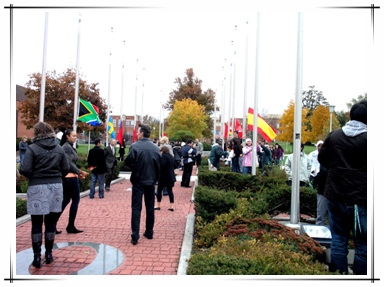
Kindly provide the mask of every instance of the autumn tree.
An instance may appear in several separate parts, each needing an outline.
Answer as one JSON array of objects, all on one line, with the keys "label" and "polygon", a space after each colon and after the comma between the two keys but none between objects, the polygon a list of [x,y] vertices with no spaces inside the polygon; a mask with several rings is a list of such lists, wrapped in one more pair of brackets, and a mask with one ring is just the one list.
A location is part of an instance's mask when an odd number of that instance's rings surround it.
[{"label": "autumn tree", "polygon": [[[280,133],[277,135],[276,140],[279,141],[286,141],[291,143],[293,142],[294,124],[294,115],[295,105],[293,100],[291,100],[288,107],[284,112],[281,120],[279,120],[280,126],[279,131],[280,129]],[[307,125],[306,125],[309,121],[307,118],[308,110],[310,109],[306,108],[302,110],[302,124],[301,137],[302,137],[301,141],[304,143],[310,141],[310,133],[307,129]]]},{"label": "autumn tree", "polygon": [[[47,72],[46,79],[45,94],[44,117],[44,121],[50,124],[55,129],[64,130],[73,127],[74,104],[76,73],[74,69],[68,69],[62,74],[57,75],[55,71]],[[40,73],[33,73],[30,77],[30,79],[26,85],[25,93],[28,99],[21,104],[20,111],[23,115],[22,123],[30,130],[34,125],[39,122],[41,82],[42,77]],[[94,83],[88,84],[86,81],[79,78],[79,98],[89,102],[96,106],[99,110],[99,118],[104,124],[106,119],[107,106],[104,100],[100,97],[99,92],[98,83]],[[96,132],[105,132],[105,125],[93,126],[78,121],[78,132],[85,130],[90,130]]]},{"label": "autumn tree", "polygon": [[173,111],[176,101],[181,101],[185,99],[190,99],[197,102],[197,103],[205,108],[205,114],[208,115],[205,119],[206,127],[202,133],[203,136],[208,138],[212,137],[213,119],[209,117],[213,114],[214,110],[215,92],[211,89],[204,91],[201,89],[202,84],[202,80],[198,79],[195,75],[192,68],[186,70],[186,76],[182,81],[179,77],[175,79],[175,84],[177,84],[177,89],[173,90],[170,94],[169,98],[167,102],[163,107],[168,110]]},{"label": "autumn tree", "polygon": [[173,110],[170,114],[168,118],[168,123],[169,127],[166,129],[166,133],[170,139],[178,131],[190,131],[195,137],[199,138],[202,136],[202,132],[207,128],[206,120],[208,116],[205,114],[205,110],[204,106],[200,105],[195,101],[191,99],[184,99],[180,101],[177,100],[174,105]]},{"label": "autumn tree", "polygon": [[156,118],[153,117],[149,115],[145,115],[143,118],[143,123],[149,125],[151,129],[151,133],[150,137],[153,138],[158,138],[159,136],[160,121]]},{"label": "autumn tree", "polygon": [[[314,111],[312,116],[311,117],[312,132],[311,133],[311,140],[312,142],[316,142],[319,140],[324,140],[330,131],[330,115],[329,108],[322,105],[319,105]],[[332,119],[332,130],[334,130],[340,127],[340,124],[336,116],[335,117],[335,112],[333,112]]]}]

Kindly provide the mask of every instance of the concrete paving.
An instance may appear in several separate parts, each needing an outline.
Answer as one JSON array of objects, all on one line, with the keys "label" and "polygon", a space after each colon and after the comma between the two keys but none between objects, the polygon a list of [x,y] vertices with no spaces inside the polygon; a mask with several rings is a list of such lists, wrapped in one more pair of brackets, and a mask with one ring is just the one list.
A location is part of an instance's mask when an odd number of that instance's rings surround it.
[{"label": "concrete paving", "polygon": [[121,174],[121,178],[114,181],[109,192],[105,191],[105,199],[99,199],[96,191],[94,200],[89,198],[89,191],[82,193],[75,226],[85,232],[77,234],[68,234],[65,229],[68,221],[68,205],[57,225],[57,229],[63,231],[61,234],[56,235],[53,253],[54,260],[50,265],[45,264],[44,252],[42,252],[42,267],[37,269],[30,265],[33,259],[31,245],[31,223],[28,216],[18,222],[16,229],[16,274],[49,275],[67,275],[71,274],[94,275],[170,275],[185,274],[187,260],[189,257],[193,240],[194,205],[191,200],[193,193],[196,176],[196,166],[194,166],[191,182],[192,188],[184,188],[180,186],[181,170],[173,189],[175,199],[175,212],[169,211],[169,196],[163,196],[160,210],[155,212],[154,238],[150,240],[141,235],[145,230],[145,207],[143,203],[140,231],[141,236],[137,245],[131,245],[131,185],[128,174]]}]

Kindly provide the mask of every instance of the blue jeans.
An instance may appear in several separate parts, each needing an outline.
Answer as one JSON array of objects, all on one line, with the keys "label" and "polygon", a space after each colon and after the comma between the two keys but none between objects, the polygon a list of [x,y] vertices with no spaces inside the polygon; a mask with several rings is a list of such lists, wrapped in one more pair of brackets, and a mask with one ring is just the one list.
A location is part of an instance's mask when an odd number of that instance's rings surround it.
[{"label": "blue jeans", "polygon": [[239,167],[239,159],[235,157],[233,158],[232,159],[232,168],[233,172],[240,172]]},{"label": "blue jeans", "polygon": [[247,173],[252,174],[252,167],[243,166],[243,174],[249,174]]},{"label": "blue jeans", "polygon": [[104,178],[105,174],[104,173],[100,174],[96,174],[92,173],[91,183],[90,190],[90,195],[89,193],[90,198],[94,198],[95,193],[95,189],[97,181],[99,182],[99,197],[104,197]]},{"label": "blue jeans", "polygon": [[[332,236],[331,247],[331,258],[330,271],[334,273],[337,269],[342,273],[348,274],[348,263],[347,259],[348,251],[348,237],[350,233],[350,230],[354,231],[355,221],[354,210],[354,206],[350,206],[344,203],[336,201],[328,200],[329,220],[329,224]],[[353,272],[358,275],[367,275],[367,207],[358,206],[358,215],[357,217],[360,221],[361,230],[357,226],[356,237],[353,231],[353,238],[355,245],[355,254],[353,266]]]}]

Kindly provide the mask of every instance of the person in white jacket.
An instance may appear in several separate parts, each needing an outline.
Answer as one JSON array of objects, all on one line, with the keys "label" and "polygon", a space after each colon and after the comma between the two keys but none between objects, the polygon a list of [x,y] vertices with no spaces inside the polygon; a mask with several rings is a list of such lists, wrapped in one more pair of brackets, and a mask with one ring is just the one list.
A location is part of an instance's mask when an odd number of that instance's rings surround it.
[{"label": "person in white jacket", "polygon": [[[301,144],[300,163],[300,172],[299,176],[300,182],[300,186],[306,186],[308,182],[312,166],[309,157],[303,152],[304,146],[305,145]],[[287,158],[285,165],[285,171],[288,176],[288,185],[291,186],[292,184],[292,178],[293,158],[293,154],[290,154]]]},{"label": "person in white jacket", "polygon": [[309,159],[310,157],[312,167],[310,175],[310,182],[312,182],[313,178],[319,173],[320,169],[320,165],[318,161],[318,154],[320,149],[323,144],[323,141],[321,140],[317,142],[316,146],[316,150],[315,150],[309,154]]}]

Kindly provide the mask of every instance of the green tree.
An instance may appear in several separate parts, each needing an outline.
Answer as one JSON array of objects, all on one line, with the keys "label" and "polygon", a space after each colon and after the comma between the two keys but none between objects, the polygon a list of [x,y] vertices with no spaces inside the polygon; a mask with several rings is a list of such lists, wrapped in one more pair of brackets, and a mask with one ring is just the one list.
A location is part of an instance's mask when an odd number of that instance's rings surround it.
[{"label": "green tree", "polygon": [[359,95],[356,100],[354,97],[351,101],[352,102],[347,103],[348,111],[350,110],[353,105],[363,100],[367,100],[367,93],[362,94],[364,95]]},{"label": "green tree", "polygon": [[213,124],[213,119],[208,117],[213,114],[214,110],[215,93],[212,89],[208,89],[205,91],[202,90],[202,80],[198,79],[195,75],[192,68],[186,70],[186,76],[182,81],[179,77],[175,79],[175,84],[177,84],[177,89],[173,90],[170,94],[169,98],[167,102],[163,107],[168,110],[172,111],[174,107],[176,101],[180,101],[184,99],[190,99],[196,101],[199,105],[204,106],[205,110],[205,114],[208,115],[205,120],[206,126],[202,133],[203,137],[210,138],[212,135]]},{"label": "green tree", "polygon": [[323,96],[323,92],[318,90],[315,90],[315,86],[313,85],[314,86],[309,86],[309,90],[307,91],[303,91],[302,94],[303,95],[302,100],[302,108],[305,109],[309,109],[309,114],[312,115],[312,112],[320,105],[327,106],[330,104],[326,101],[328,100]]},{"label": "green tree", "polygon": [[[44,117],[44,121],[48,123],[55,129],[65,130],[73,126],[74,100],[75,92],[76,72],[72,69],[68,69],[64,73],[57,75],[55,71],[47,72],[46,79],[45,96]],[[23,115],[22,123],[26,125],[27,129],[31,129],[39,120],[41,81],[41,73],[33,73],[30,77],[30,79],[26,85],[25,93],[28,99],[21,104],[20,110]],[[104,124],[106,119],[107,106],[104,100],[100,97],[99,92],[98,83],[93,83],[89,84],[80,78],[79,81],[79,98],[89,102],[96,106],[99,110],[99,118]],[[105,132],[105,125],[93,126],[78,121],[78,132],[89,130],[102,133]]]},{"label": "green tree", "polygon": [[350,117],[349,112],[339,111],[340,112],[335,112],[335,116],[337,119],[341,127],[345,126],[345,125],[350,119]]},{"label": "green tree", "polygon": [[185,99],[181,101],[176,101],[173,110],[170,114],[168,120],[169,127],[166,129],[166,133],[170,139],[178,131],[184,130],[185,131],[189,131],[196,137],[200,138],[202,136],[202,132],[207,128],[206,121],[207,115],[205,114],[204,107],[200,105],[195,101],[190,99]]},{"label": "green tree", "polygon": [[196,138],[195,134],[190,131],[180,130],[174,133],[170,139],[173,141],[175,141],[177,140],[186,142],[189,138],[190,139],[194,140]]},{"label": "green tree", "polygon": [[151,129],[151,133],[150,137],[153,138],[157,138],[159,137],[159,133],[160,121],[156,118],[153,117],[149,115],[145,115],[143,118],[143,123],[149,125]]}]

